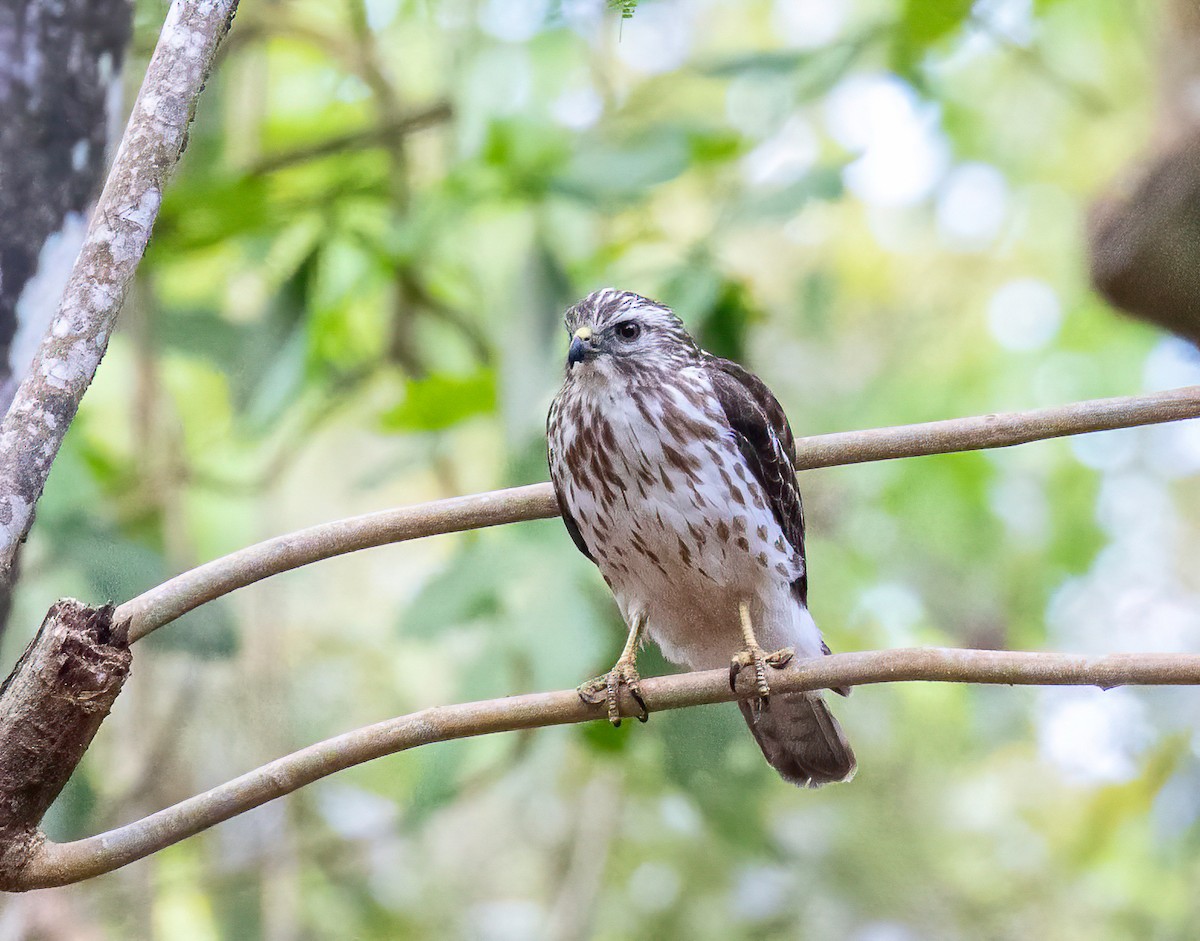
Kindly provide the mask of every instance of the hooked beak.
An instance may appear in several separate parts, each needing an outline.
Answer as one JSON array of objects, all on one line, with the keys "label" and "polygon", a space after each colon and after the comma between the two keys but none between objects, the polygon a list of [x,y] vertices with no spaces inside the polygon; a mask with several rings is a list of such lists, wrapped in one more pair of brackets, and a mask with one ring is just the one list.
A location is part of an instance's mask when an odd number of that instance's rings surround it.
[{"label": "hooked beak", "polygon": [[569,367],[577,363],[586,361],[592,353],[591,341],[592,337],[592,330],[588,327],[581,327],[576,331],[571,340],[569,348],[567,361]]}]

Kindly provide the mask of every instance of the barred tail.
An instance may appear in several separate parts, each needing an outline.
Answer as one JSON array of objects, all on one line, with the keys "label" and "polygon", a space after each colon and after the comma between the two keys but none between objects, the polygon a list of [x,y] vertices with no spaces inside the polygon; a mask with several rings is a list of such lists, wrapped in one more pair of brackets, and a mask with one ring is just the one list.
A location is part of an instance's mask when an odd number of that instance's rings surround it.
[{"label": "barred tail", "polygon": [[764,704],[753,700],[739,702],[743,716],[768,762],[786,780],[801,787],[818,787],[827,783],[849,781],[857,769],[855,756],[840,726],[819,693],[773,694]]}]

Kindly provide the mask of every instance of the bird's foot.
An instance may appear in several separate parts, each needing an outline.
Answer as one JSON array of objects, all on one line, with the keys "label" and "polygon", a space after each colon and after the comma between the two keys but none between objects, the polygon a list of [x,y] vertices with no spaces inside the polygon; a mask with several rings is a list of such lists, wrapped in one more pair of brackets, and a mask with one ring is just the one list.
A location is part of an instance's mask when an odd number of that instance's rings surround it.
[{"label": "bird's foot", "polygon": [[794,658],[794,649],[789,647],[766,654],[762,648],[755,644],[744,649],[734,656],[731,661],[729,679],[730,689],[737,693],[737,679],[742,669],[753,667],[756,691],[760,705],[765,706],[769,702],[770,687],[767,677],[767,667],[782,669]]},{"label": "bird's foot", "polygon": [[606,674],[593,678],[578,687],[578,693],[583,702],[594,705],[606,702],[609,722],[615,727],[621,726],[620,703],[620,689],[623,685],[642,711],[637,717],[640,722],[648,721],[649,713],[640,690],[640,676],[633,661],[622,659]]}]

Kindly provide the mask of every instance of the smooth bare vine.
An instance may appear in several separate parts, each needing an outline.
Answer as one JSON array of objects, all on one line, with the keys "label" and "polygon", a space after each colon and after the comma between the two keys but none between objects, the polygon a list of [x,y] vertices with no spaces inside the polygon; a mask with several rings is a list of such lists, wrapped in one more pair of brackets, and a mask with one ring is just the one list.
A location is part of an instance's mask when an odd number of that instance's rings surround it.
[{"label": "smooth bare vine", "polygon": [[[11,892],[72,883],[115,870],[231,818],[337,772],[371,760],[429,744],[495,733],[584,722],[603,718],[604,707],[585,704],[573,689],[431,708],[361,728],[305,748],[131,824],[65,845],[43,841],[16,880],[2,886]],[[772,677],[772,689],[783,692],[910,681],[1021,685],[1084,685],[1110,688],[1125,685],[1200,685],[1200,654],[1116,654],[1100,656],[1026,652],[924,648],[838,654],[816,660],[795,661]],[[727,669],[646,678],[640,686],[649,711],[658,712],[729,701],[754,694],[753,688],[732,692]],[[638,715],[639,707],[626,699],[621,705],[624,716]]]},{"label": "smooth bare vine", "polygon": [[[16,891],[74,882],[117,869],[321,778],[369,760],[432,743],[500,732],[603,719],[603,707],[585,704],[572,689],[432,708],[352,731],[301,750],[145,818],[97,836],[61,845],[40,838],[23,843],[20,865],[0,872],[0,888]],[[399,541],[557,515],[557,507],[549,485],[541,484],[385,511],[317,526],[249,547],[183,574],[118,607],[111,620],[119,633],[135,640],[198,606],[263,578],[340,554]],[[976,650],[921,649],[847,653],[812,661],[797,661],[773,678],[773,688],[784,691],[908,681],[1115,686],[1134,684],[1200,685],[1200,655],[1120,654],[1105,656]],[[1057,408],[818,436],[798,441],[801,467],[808,468],[1007,446],[1052,437],[1200,417],[1200,386],[1167,392],[1078,403]],[[642,693],[651,712],[735,700],[725,670],[645,679]]]},{"label": "smooth bare vine", "polygon": [[[559,515],[551,485],[539,484],[382,511],[319,525],[255,544],[182,574],[119,606],[115,619],[129,621],[129,636],[133,642],[198,606],[270,576],[342,554],[407,540]],[[856,463],[1005,447],[1050,438],[1200,417],[1200,385],[1163,392],[1080,402],[1058,407],[797,438],[798,466],[803,470]]]}]

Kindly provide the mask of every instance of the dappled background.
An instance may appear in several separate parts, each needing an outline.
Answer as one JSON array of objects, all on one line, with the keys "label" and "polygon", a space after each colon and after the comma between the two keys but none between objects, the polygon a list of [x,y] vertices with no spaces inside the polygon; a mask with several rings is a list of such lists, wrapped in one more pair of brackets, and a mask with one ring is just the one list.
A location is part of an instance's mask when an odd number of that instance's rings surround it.
[{"label": "dappled background", "polygon": [[[1047,405],[1200,382],[1196,349],[1115,313],[1089,291],[1084,230],[1088,205],[1142,149],[1153,125],[1160,9],[1116,0],[640,2],[612,12],[599,0],[244,0],[113,344],[53,471],[28,548],[3,653],[11,663],[55,597],[125,600],[176,572],[274,534],[372,509],[545,480],[544,417],[565,357],[560,310],[599,285],[635,290],[674,305],[708,350],[744,361],[774,388],[800,435]],[[60,938],[660,939],[1184,938],[1200,918],[1200,694],[1193,690],[1050,690],[909,685],[865,688],[835,705],[861,759],[854,784],[802,793],[767,768],[732,705],[682,711],[616,730],[600,723],[434,746],[343,773],[105,878],[7,905],[0,930],[16,937],[38,904]],[[134,675],[46,827],[59,840],[119,825],[317,739],[429,705],[574,686],[614,661],[624,630],[599,576],[556,519],[372,550],[278,577],[192,614],[138,644]],[[812,610],[836,651],[926,644],[1082,651],[1200,650],[1200,423],[1185,423],[967,454],[805,472]],[[131,74],[149,53],[166,8],[138,4]],[[642,672],[670,669],[648,650]]]}]

